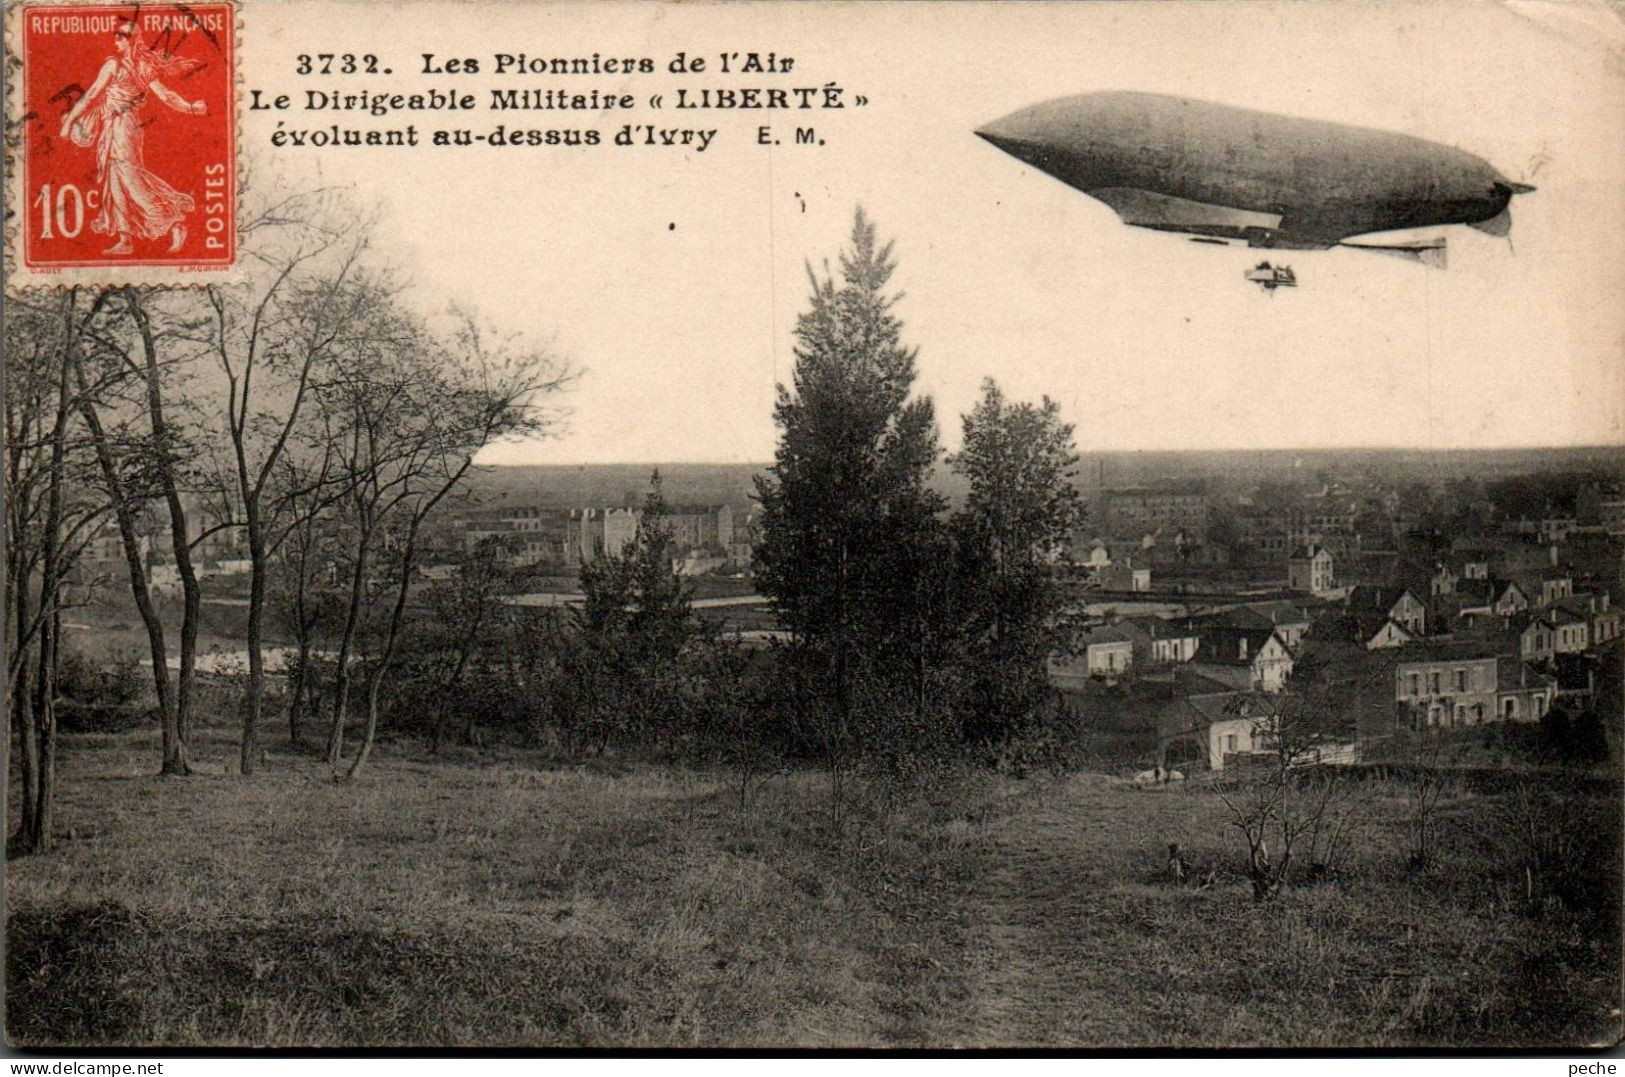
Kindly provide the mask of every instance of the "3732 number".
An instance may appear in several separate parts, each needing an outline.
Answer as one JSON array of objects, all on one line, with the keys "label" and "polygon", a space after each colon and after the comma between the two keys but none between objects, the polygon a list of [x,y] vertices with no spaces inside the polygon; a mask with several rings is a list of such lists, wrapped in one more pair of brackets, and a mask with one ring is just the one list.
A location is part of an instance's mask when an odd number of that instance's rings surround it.
[{"label": "3732 number", "polygon": [[360,73],[375,74],[380,72],[378,57],[369,53],[358,56],[354,54],[301,54],[296,57],[296,73],[300,75],[323,74],[353,74]]}]

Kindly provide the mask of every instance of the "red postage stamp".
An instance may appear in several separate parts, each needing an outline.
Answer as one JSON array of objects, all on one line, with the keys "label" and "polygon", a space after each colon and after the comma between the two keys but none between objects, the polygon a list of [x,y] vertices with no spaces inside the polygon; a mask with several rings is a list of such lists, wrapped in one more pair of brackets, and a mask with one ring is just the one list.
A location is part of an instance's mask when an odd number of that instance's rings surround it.
[{"label": "red postage stamp", "polygon": [[29,273],[54,274],[64,270],[104,270],[110,280],[131,280],[130,269],[167,269],[178,272],[230,269],[237,258],[236,75],[235,9],[228,3],[23,5],[14,41],[22,66],[21,190],[15,204],[13,255]]}]

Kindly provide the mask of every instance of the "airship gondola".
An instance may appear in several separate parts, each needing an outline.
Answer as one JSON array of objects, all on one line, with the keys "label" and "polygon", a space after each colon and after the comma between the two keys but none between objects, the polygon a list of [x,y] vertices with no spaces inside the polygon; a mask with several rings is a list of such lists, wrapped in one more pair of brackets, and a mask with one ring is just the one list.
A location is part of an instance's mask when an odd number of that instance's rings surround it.
[{"label": "airship gondola", "polygon": [[1273,266],[1267,260],[1244,273],[1244,278],[1250,282],[1259,284],[1263,290],[1272,295],[1277,288],[1286,287],[1297,287],[1296,275],[1289,266]]}]

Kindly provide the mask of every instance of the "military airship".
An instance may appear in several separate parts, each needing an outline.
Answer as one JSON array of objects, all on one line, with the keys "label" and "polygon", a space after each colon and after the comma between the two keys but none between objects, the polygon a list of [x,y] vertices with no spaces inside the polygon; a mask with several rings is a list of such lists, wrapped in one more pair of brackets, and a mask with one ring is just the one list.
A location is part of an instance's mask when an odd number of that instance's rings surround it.
[{"label": "military airship", "polygon": [[1027,107],[979,128],[975,133],[1001,150],[1110,206],[1127,225],[1185,234],[1199,243],[1244,243],[1252,247],[1316,250],[1340,246],[1384,252],[1443,267],[1446,247],[1443,236],[1415,237],[1415,231],[1462,223],[1494,236],[1509,235],[1511,197],[1535,189],[1507,178],[1483,159],[1461,150],[1408,135],[1149,93],[1101,92],[1060,98]]}]

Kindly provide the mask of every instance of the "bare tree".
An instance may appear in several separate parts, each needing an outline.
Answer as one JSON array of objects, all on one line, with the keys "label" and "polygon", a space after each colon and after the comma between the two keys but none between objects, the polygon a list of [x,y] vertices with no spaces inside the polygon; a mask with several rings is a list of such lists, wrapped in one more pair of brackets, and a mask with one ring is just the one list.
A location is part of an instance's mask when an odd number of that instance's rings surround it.
[{"label": "bare tree", "polygon": [[[158,704],[162,734],[161,766],[169,770],[182,760],[163,622],[154,602],[142,544],[142,525],[148,504],[157,496],[151,461],[151,438],[136,428],[127,393],[132,386],[141,390],[146,380],[121,349],[107,346],[106,340],[92,335],[76,359],[76,375],[80,389],[79,412],[88,432],[106,496],[118,530],[132,596],[148,637],[155,696]],[[105,390],[93,392],[86,370],[90,361]]]},{"label": "bare tree", "polygon": [[1272,898],[1290,878],[1300,842],[1311,832],[1329,801],[1330,784],[1323,785],[1320,796],[1299,788],[1299,768],[1308,764],[1312,758],[1302,731],[1280,710],[1261,717],[1257,737],[1271,747],[1238,773],[1234,764],[1216,789],[1231,817],[1232,826],[1242,834],[1248,851],[1247,871],[1255,902]]},{"label": "bare tree", "polygon": [[314,637],[328,610],[331,589],[322,585],[331,541],[333,491],[332,474],[332,445],[325,445],[321,453],[285,455],[280,462],[277,492],[279,511],[275,514],[282,523],[280,538],[272,546],[280,556],[283,613],[293,633],[297,649],[287,701],[290,744],[297,746],[302,743],[302,723],[315,685]]},{"label": "bare tree", "polygon": [[75,358],[88,323],[104,301],[99,297],[87,300],[76,287],[38,305],[13,304],[6,323],[5,451],[6,455],[6,645],[9,715],[20,752],[19,828],[7,841],[12,853],[38,852],[50,846],[52,828],[56,739],[55,702],[65,588],[83,552],[105,517],[106,502],[87,493],[84,445],[73,425],[79,401]]},{"label": "bare tree", "polygon": [[166,718],[162,772],[173,776],[190,774],[187,742],[190,735],[197,642],[201,620],[202,592],[192,554],[192,544],[205,536],[201,533],[194,537],[186,499],[189,463],[193,456],[189,432],[175,423],[167,410],[165,365],[160,351],[170,342],[169,334],[154,325],[149,309],[154,300],[132,289],[120,293],[129,324],[133,326],[136,347],[134,363],[138,363],[144,390],[151,449],[150,461],[155,480],[168,511],[172,552],[182,590],[182,617],[178,673],[173,719]]},{"label": "bare tree", "polygon": [[426,337],[415,355],[397,355],[393,379],[384,379],[383,390],[391,408],[358,410],[369,446],[390,446],[368,477],[368,507],[379,518],[393,513],[395,538],[394,597],[379,653],[374,660],[367,692],[367,720],[363,742],[346,775],[353,779],[360,773],[375,743],[381,690],[398,639],[416,567],[418,542],[425,519],[468,473],[479,450],[503,438],[543,434],[548,421],[539,399],[564,387],[572,376],[568,367],[546,354],[492,336],[465,314],[443,343]]},{"label": "bare tree", "polygon": [[305,404],[320,379],[323,365],[366,326],[367,292],[344,287],[355,274],[365,244],[364,229],[345,229],[327,220],[338,213],[320,192],[279,202],[252,225],[250,253],[259,265],[251,291],[210,287],[206,292],[209,314],[202,340],[225,381],[224,424],[231,454],[229,473],[246,538],[251,569],[246,632],[248,687],[240,747],[240,772],[252,775],[259,757],[258,735],[265,690],[263,639],[269,568],[277,526],[265,496],[304,416]]},{"label": "bare tree", "polygon": [[436,588],[429,598],[434,617],[449,639],[450,664],[435,699],[432,726],[433,751],[441,751],[447,730],[447,706],[455,698],[488,631],[501,617],[501,598],[511,579],[509,564],[511,553],[503,542],[488,537],[460,561],[457,576],[450,586]]},{"label": "bare tree", "polygon": [[1391,684],[1389,664],[1349,656],[1334,648],[1319,648],[1307,647],[1282,694],[1255,693],[1249,696],[1254,752],[1228,763],[1215,789],[1247,848],[1247,872],[1255,902],[1275,897],[1305,859],[1318,874],[1327,871],[1356,818],[1350,811],[1346,778],[1323,765],[1353,751],[1361,709],[1371,706]]},{"label": "bare tree", "polygon": [[399,496],[399,460],[413,452],[413,439],[394,421],[396,414],[409,409],[415,367],[411,362],[423,340],[419,326],[399,308],[396,293],[376,282],[363,280],[350,283],[358,308],[365,311],[366,331],[354,335],[323,387],[319,409],[324,441],[330,446],[338,493],[335,509],[351,538],[345,619],[339,640],[332,692],[332,716],[327,745],[328,763],[336,767],[342,760],[351,681],[351,666],[371,583],[372,557],[381,526]]},{"label": "bare tree", "polygon": [[1442,738],[1425,729],[1412,734],[1408,763],[1404,783],[1409,809],[1407,863],[1414,871],[1425,867],[1432,861],[1439,803],[1455,786]]},{"label": "bare tree", "polygon": [[[97,316],[86,327],[85,356],[100,383],[114,391],[88,394],[80,410],[96,451],[101,483],[119,527],[133,594],[147,630],[154,666],[155,685],[163,715],[162,774],[190,774],[187,746],[192,714],[197,642],[201,624],[202,590],[192,551],[219,532],[240,526],[230,512],[200,513],[201,476],[199,444],[207,435],[191,380],[197,372],[195,332],[198,298],[191,293],[155,294],[125,288],[102,296]],[[167,648],[164,627],[151,601],[150,583],[133,526],[147,501],[161,501],[168,519],[168,545],[183,592],[177,673],[172,696],[167,675]]]}]

